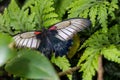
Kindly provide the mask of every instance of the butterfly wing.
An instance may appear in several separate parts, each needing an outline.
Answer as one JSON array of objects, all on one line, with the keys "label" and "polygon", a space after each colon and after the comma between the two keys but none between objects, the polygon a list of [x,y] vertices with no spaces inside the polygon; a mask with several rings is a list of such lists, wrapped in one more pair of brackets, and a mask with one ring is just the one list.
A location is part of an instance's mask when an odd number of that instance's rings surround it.
[{"label": "butterfly wing", "polygon": [[[51,40],[53,44],[54,49],[56,57],[57,55],[62,56],[66,54],[67,54],[68,50],[72,43],[72,38],[75,33],[76,35],[76,33],[81,31],[90,25],[90,21],[87,19],[68,19],[70,20],[63,21],[54,25],[48,29],[52,32],[52,29],[54,32],[54,30],[58,32],[55,34],[55,38],[54,38]],[[53,39],[55,41],[52,41]]]},{"label": "butterfly wing", "polygon": [[68,50],[69,46],[70,46],[72,41],[71,40],[74,34],[80,31],[82,31],[82,30],[90,25],[90,21],[86,19],[68,19],[70,20],[63,21],[59,23],[56,24],[47,30],[43,30],[42,32],[37,31],[39,32],[34,31],[36,32],[27,32],[19,34],[15,36],[14,37],[15,42],[17,47],[24,47],[33,48],[37,49],[43,53],[47,56],[49,56],[51,53],[52,52],[54,51],[56,56],[59,56],[57,55],[61,56],[66,54]]},{"label": "butterfly wing", "polygon": [[35,49],[38,48],[41,41],[36,38],[36,36],[35,32],[24,32],[26,33],[22,33],[17,35],[13,37],[15,41],[17,47],[22,47],[35,48]]},{"label": "butterfly wing", "polygon": [[71,19],[64,21],[56,24],[49,29],[52,30],[56,29],[58,33],[57,35],[56,33],[56,37],[63,41],[66,41],[72,38],[75,33],[76,35],[76,33],[81,31],[90,25],[90,21],[87,19]]}]

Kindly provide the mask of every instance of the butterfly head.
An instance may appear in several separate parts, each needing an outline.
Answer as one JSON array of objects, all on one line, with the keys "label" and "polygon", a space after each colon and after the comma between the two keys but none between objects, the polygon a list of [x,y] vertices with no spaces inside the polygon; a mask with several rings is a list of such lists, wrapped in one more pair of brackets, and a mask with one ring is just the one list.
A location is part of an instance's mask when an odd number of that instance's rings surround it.
[{"label": "butterfly head", "polygon": [[42,34],[48,31],[46,30],[48,29],[42,28],[42,30],[40,31],[35,31],[34,34],[36,35],[40,35],[42,32]]},{"label": "butterfly head", "polygon": [[34,34],[37,35],[41,34],[41,32],[39,31],[35,31]]}]

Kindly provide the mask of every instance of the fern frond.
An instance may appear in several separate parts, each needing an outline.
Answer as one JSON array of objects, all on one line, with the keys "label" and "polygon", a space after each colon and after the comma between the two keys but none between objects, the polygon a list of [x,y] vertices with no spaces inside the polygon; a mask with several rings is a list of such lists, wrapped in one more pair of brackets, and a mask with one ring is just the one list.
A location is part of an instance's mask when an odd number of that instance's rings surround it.
[{"label": "fern frond", "polygon": [[56,18],[51,19],[51,18],[43,23],[45,24],[43,25],[47,25],[46,26],[55,24],[55,22],[59,22],[59,20],[54,19]]},{"label": "fern frond", "polygon": [[94,27],[99,22],[101,25],[103,32],[107,32],[108,31],[108,27],[107,29],[108,26],[107,23],[108,25],[108,16],[111,16],[111,19],[115,19],[115,12],[114,12],[117,8],[118,10],[118,3],[117,5],[118,1],[116,0],[114,0],[110,2],[108,1],[100,1],[92,0],[86,1],[88,0],[80,1],[82,0],[77,0],[73,2],[74,3],[70,5],[70,9],[69,12],[70,14],[68,16],[69,18],[74,17],[79,17],[77,16],[86,18],[89,17]]},{"label": "fern frond", "polygon": [[87,59],[90,55],[99,51],[101,49],[96,49],[96,50],[90,47],[86,48],[86,49],[84,53],[81,57],[78,63],[78,66]]},{"label": "fern frond", "polygon": [[117,49],[115,45],[110,45],[110,46],[102,49],[101,54],[107,59],[111,61],[113,61],[119,63],[120,63],[120,50]]},{"label": "fern frond", "polygon": [[[15,1],[16,0],[11,0],[11,2],[9,6],[7,6],[9,7],[4,10],[4,14],[2,15],[3,17],[4,24],[1,25],[3,26],[0,26],[6,28],[6,30],[3,30],[3,28],[2,28],[3,32],[7,32],[12,35],[13,35],[21,31],[25,31],[32,30],[34,29],[35,25],[33,21],[34,17],[34,13],[29,15],[28,12],[29,14],[28,10],[20,10],[20,9]],[[14,34],[11,30],[11,26],[14,30],[15,28],[15,30]]]},{"label": "fern frond", "polygon": [[[51,58],[52,63],[56,64],[62,71],[66,71],[66,70],[70,69],[70,64],[68,60],[65,56],[61,57],[57,57],[57,58],[54,56],[52,56],[52,60]],[[71,75],[67,75],[70,80],[72,79],[72,76]]]},{"label": "fern frond", "polygon": [[57,17],[58,15],[54,13],[50,13],[46,15],[45,14],[44,19]]},{"label": "fern frond", "polygon": [[114,13],[115,9],[118,9],[118,5],[116,4],[118,4],[118,0],[112,0],[110,4],[109,5],[108,10],[108,14],[113,18],[111,19],[115,19],[115,14]]},{"label": "fern frond", "polygon": [[111,27],[108,32],[109,32],[108,37],[109,35],[109,40],[112,44],[119,45],[120,41],[120,26],[118,25],[114,25],[116,26]]},{"label": "fern frond", "polygon": [[48,8],[47,8],[43,11],[46,15],[47,14],[50,12],[56,10],[52,7]]},{"label": "fern frond", "polygon": [[[80,71],[83,71],[83,76],[82,76],[84,80],[92,80],[92,76],[94,76],[96,72],[96,71],[98,68],[98,58],[100,53],[100,49],[96,49],[88,47],[85,51],[78,64],[78,66],[82,66],[81,67]],[[83,64],[83,62],[84,62],[84,63]]]},{"label": "fern frond", "polygon": [[[54,24],[60,20],[57,19],[58,15],[55,13],[55,9],[53,8],[53,4],[54,4],[53,0],[38,0],[40,1],[37,0],[35,1],[33,2],[35,3],[31,3],[28,1],[29,4],[26,3],[26,5],[27,5],[31,8],[31,12],[34,12],[35,14],[35,22],[38,26],[37,25],[37,29],[39,29],[43,27],[47,27]],[[34,6],[31,5],[34,4]]]},{"label": "fern frond", "polygon": [[90,20],[92,21],[92,25],[95,26],[96,22],[96,18],[98,13],[97,14],[98,10],[98,5],[94,5],[96,6],[90,8],[89,17],[90,15]]},{"label": "fern frond", "polygon": [[55,11],[58,15],[58,18],[61,19],[62,19],[63,16],[68,9],[68,7],[72,2],[74,0],[54,0],[55,4],[54,2],[55,10]]},{"label": "fern frond", "polygon": [[71,13],[67,16],[69,17],[67,18],[78,17],[80,13],[81,13],[85,10],[90,8],[90,7],[94,4],[90,3],[96,0],[88,0],[90,1],[86,0],[82,1],[80,0],[76,0],[70,5],[69,9],[70,8],[69,12],[67,13]]},{"label": "fern frond", "polygon": [[[84,80],[92,80],[92,76],[94,76],[96,72],[96,70],[94,66],[94,64],[97,68],[98,66],[98,59],[99,55],[96,55],[92,57],[91,56],[91,60],[90,61],[86,61],[86,64],[85,62],[83,66],[82,64],[82,69],[80,70],[84,69],[83,72],[83,76],[82,76]],[[92,58],[93,58],[94,59],[92,59]]]},{"label": "fern frond", "polygon": [[101,48],[106,45],[109,45],[110,43],[108,39],[107,33],[102,33],[102,30],[98,30],[100,31],[95,32],[89,39],[85,41],[83,45],[82,45],[80,49],[84,47],[90,47],[97,48]]},{"label": "fern frond", "polygon": [[78,66],[81,66],[81,70],[79,70],[83,72],[83,76],[82,76],[84,80],[92,80],[92,76],[94,76],[96,71],[97,71],[98,67],[98,58],[101,53],[101,50],[105,47],[110,45],[109,39],[108,38],[107,33],[102,33],[102,30],[98,31],[92,35],[89,39],[85,41],[83,45],[82,44],[81,48],[86,47],[87,47],[80,59],[78,63]]},{"label": "fern frond", "polygon": [[80,17],[87,18],[89,13],[89,9],[87,9],[82,12],[84,13],[79,14]]},{"label": "fern frond", "polygon": [[[7,10],[7,7],[4,11],[4,14],[0,16],[2,17],[0,17],[2,21],[0,25],[1,25],[1,30],[4,32],[6,32],[12,35],[13,35],[13,33],[10,28],[10,27],[14,25],[11,24],[15,21],[20,9],[19,8],[14,0],[12,0],[8,8]],[[14,4],[14,8],[13,6]],[[13,20],[13,21],[12,22],[12,20]]]},{"label": "fern frond", "polygon": [[[119,47],[120,40],[119,42],[120,38],[120,33],[119,31],[120,29],[118,25],[116,25],[114,26],[107,30],[109,31],[107,33],[103,33],[102,30],[100,30],[96,32],[87,40],[85,42],[81,47],[81,48],[86,47],[87,47],[80,59],[78,63],[78,66],[81,66],[81,70],[83,73],[83,79],[86,80],[92,80],[92,76],[94,76],[96,69],[97,71],[98,65],[98,57],[99,55],[103,55],[104,57],[110,61],[117,62],[115,63],[120,63],[120,45]],[[88,76],[85,75],[89,75],[89,79]]]},{"label": "fern frond", "polygon": [[107,32],[107,22],[108,24],[107,19],[108,17],[106,5],[105,6],[102,2],[100,5],[99,3],[99,7],[98,11],[99,9],[98,13],[98,17],[97,17],[99,21],[99,22],[103,28],[104,31],[102,32]]},{"label": "fern frond", "polygon": [[6,27],[2,27],[4,26],[5,19],[4,21],[3,16],[4,15],[0,14],[0,32],[4,31],[7,32],[5,28]]},{"label": "fern frond", "polygon": [[102,33],[102,30],[100,30],[96,32],[89,38],[87,38],[89,39],[85,41],[83,45],[82,45],[80,49],[86,47],[87,47],[85,51],[78,64],[80,65],[83,61],[85,61],[88,57],[94,53],[99,53],[100,55],[100,51],[105,47],[109,46],[110,44],[109,37],[108,39],[108,34],[106,33]]}]

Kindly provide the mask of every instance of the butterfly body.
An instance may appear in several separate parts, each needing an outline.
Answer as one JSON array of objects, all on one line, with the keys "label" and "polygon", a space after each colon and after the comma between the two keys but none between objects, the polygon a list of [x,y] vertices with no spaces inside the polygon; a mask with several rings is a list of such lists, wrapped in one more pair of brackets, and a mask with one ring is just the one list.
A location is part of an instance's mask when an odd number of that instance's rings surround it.
[{"label": "butterfly body", "polygon": [[72,43],[72,39],[73,35],[80,31],[81,31],[85,28],[90,25],[90,21],[86,19],[71,19],[69,20],[68,20],[58,23],[54,25],[48,29],[44,29],[43,27],[42,31],[35,31],[22,33],[15,36],[14,37],[16,44],[17,47],[24,47],[33,48],[38,50],[44,54],[45,56],[50,57],[51,55],[51,53],[55,53],[55,56],[62,56],[66,54],[67,54],[68,50]]},{"label": "butterfly body", "polygon": [[[56,34],[57,36],[58,31],[57,33],[57,29],[56,31],[54,27],[54,30],[52,27],[52,29],[48,29],[47,31],[47,29],[43,29],[41,33],[40,31],[40,34],[37,34],[36,37],[38,40],[41,40],[41,44],[38,48],[38,50],[45,54],[45,56],[50,57],[52,52],[55,52],[55,55],[58,56],[58,55],[61,56],[66,54],[68,50],[68,49],[71,45],[72,41],[71,39],[67,41],[63,41],[58,38],[55,37]],[[37,33],[39,33],[38,31]]]}]

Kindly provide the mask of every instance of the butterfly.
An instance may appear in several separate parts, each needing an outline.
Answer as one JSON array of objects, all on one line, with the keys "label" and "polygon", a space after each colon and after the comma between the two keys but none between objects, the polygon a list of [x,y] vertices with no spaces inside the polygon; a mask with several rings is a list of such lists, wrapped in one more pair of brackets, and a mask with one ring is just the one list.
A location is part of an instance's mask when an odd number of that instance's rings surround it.
[{"label": "butterfly", "polygon": [[61,56],[66,55],[69,49],[69,48],[72,44],[72,38],[76,33],[81,31],[83,30],[90,25],[90,20],[81,18],[73,18],[75,19],[70,19],[57,23],[49,28],[47,29],[44,28],[40,31],[33,31],[21,33],[18,34],[13,37],[14,38],[16,47],[20,48],[24,47],[33,48],[31,49],[36,49],[45,55],[45,56],[50,57],[51,57],[51,53],[53,53],[54,51],[55,56]]}]

